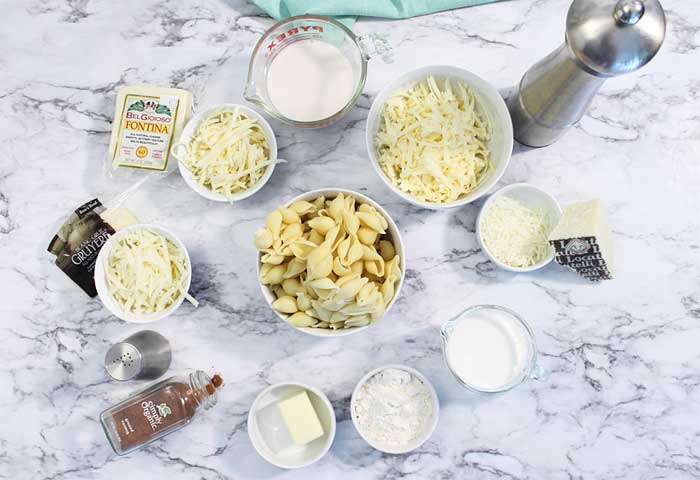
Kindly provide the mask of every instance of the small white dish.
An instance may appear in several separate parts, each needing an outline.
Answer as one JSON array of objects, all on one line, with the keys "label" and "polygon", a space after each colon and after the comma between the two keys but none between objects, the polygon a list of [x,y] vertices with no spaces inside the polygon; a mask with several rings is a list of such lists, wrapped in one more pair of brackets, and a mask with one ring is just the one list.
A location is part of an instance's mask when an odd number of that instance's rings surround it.
[{"label": "small white dish", "polygon": [[260,181],[248,189],[228,197],[215,192],[199,184],[192,173],[178,157],[178,147],[188,144],[202,121],[211,116],[222,111],[231,111],[238,109],[246,115],[259,123],[265,134],[268,144],[271,161],[277,160],[277,145],[275,136],[271,127],[264,117],[254,110],[243,105],[228,103],[224,103],[204,110],[194,115],[188,122],[182,132],[178,144],[174,145],[171,150],[173,155],[178,161],[178,168],[182,177],[187,185],[198,194],[210,200],[220,202],[233,202],[242,200],[251,196],[263,187],[271,177],[275,167],[274,163],[268,166]]},{"label": "small white dish", "polygon": [[[327,453],[333,442],[336,430],[336,422],[335,413],[330,402],[324,393],[314,387],[301,383],[290,382],[272,385],[262,391],[253,402],[248,414],[247,427],[249,437],[256,451],[268,462],[278,467],[288,469],[301,468],[313,464]],[[279,452],[274,452],[267,444],[260,430],[257,415],[261,410],[275,402],[284,399],[302,390],[306,390],[324,431],[322,436],[303,446],[293,446]]]},{"label": "small white dish", "polygon": [[[395,454],[400,454],[407,453],[417,448],[430,438],[437,426],[439,415],[439,400],[436,392],[430,381],[420,372],[408,366],[395,364],[390,364],[374,369],[367,374],[359,381],[354,390],[351,399],[350,413],[354,427],[359,434],[369,445],[378,450],[386,453]],[[417,436],[414,440],[405,446],[399,447],[378,444],[366,436],[359,426],[355,416],[356,399],[359,391],[368,380],[385,369],[396,369],[405,371],[420,379],[429,391],[432,401],[432,415],[421,434]]]},{"label": "small white dish", "polygon": [[[329,199],[335,198],[340,193],[354,197],[359,204],[365,203],[374,207],[388,222],[388,232],[393,242],[396,253],[400,258],[401,277],[395,291],[393,298],[386,307],[383,318],[389,311],[399,296],[405,279],[406,265],[405,250],[399,229],[389,214],[376,202],[363,194],[350,190],[338,188],[326,188],[307,192],[292,199],[285,204],[286,207],[299,200],[311,201],[322,195]],[[260,283],[261,290],[265,299],[272,310],[279,318],[292,327],[304,333],[321,337],[340,337],[360,332],[370,327],[373,323],[367,326],[335,330],[309,327],[296,327],[287,322],[288,315],[272,309],[272,304],[276,298],[271,288],[267,285]],[[258,280],[260,277],[260,259],[262,254],[258,252],[256,267],[256,273]],[[379,318],[374,323],[381,322]]]},{"label": "small white dish", "polygon": [[481,223],[482,217],[495,199],[502,195],[515,199],[530,209],[541,210],[545,212],[552,228],[554,228],[558,222],[562,213],[562,209],[554,197],[542,189],[534,185],[526,183],[514,183],[506,186],[500,189],[493,194],[485,201],[480,210],[476,220],[476,233],[477,239],[482,250],[493,263],[502,269],[513,272],[529,272],[537,270],[547,265],[554,259],[555,253],[553,247],[548,246],[548,255],[540,261],[528,267],[516,267],[505,264],[493,256],[489,251],[484,243],[481,231]]},{"label": "small white dish", "polygon": [[115,241],[130,232],[141,229],[147,230],[161,234],[182,250],[186,260],[187,269],[189,273],[185,283],[185,291],[189,290],[191,279],[191,261],[185,245],[170,231],[156,225],[144,224],[136,224],[120,230],[110,237],[102,247],[96,260],[94,275],[95,284],[99,299],[109,312],[121,319],[131,323],[151,323],[166,317],[175,311],[182,303],[185,297],[181,295],[167,308],[161,311],[146,315],[139,315],[123,311],[119,305],[115,302],[110,293],[105,278],[104,262],[107,260]]},{"label": "small white dish", "polygon": [[[470,203],[486,194],[501,178],[509,164],[513,147],[513,129],[510,115],[503,99],[495,87],[475,74],[458,67],[446,65],[435,65],[419,68],[406,73],[384,87],[372,103],[368,116],[365,139],[370,162],[386,186],[399,196],[410,203],[420,207],[436,210],[457,207]],[[382,120],[381,114],[385,103],[396,91],[407,89],[431,75],[437,78],[448,78],[465,82],[478,98],[483,109],[479,112],[486,116],[492,128],[491,138],[488,143],[493,169],[489,172],[488,177],[478,188],[462,198],[453,202],[443,203],[426,202],[418,199],[399,189],[384,173],[378,162],[374,141]]]}]

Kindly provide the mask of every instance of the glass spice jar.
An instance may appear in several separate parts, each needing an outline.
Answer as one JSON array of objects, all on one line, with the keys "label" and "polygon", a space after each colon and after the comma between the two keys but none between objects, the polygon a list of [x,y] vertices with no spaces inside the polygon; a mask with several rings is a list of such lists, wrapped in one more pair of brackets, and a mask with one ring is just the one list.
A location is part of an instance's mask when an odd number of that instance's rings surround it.
[{"label": "glass spice jar", "polygon": [[114,451],[119,455],[124,455],[183,427],[190,423],[200,408],[208,409],[217,403],[217,389],[223,384],[223,380],[217,373],[211,377],[200,369],[187,375],[171,377],[155,384],[112,407],[102,412],[100,420],[106,435]]}]

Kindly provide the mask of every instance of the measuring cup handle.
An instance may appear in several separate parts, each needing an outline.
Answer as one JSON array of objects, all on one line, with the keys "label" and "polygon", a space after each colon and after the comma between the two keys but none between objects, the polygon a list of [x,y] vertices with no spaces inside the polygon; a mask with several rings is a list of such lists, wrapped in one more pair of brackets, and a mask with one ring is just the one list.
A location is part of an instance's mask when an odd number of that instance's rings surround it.
[{"label": "measuring cup handle", "polygon": [[530,373],[530,379],[538,381],[546,381],[548,377],[549,372],[540,365],[539,364],[535,364]]},{"label": "measuring cup handle", "polygon": [[380,33],[371,33],[366,35],[358,37],[358,43],[365,59],[368,60],[378,55],[385,63],[393,63],[393,50],[388,41],[388,35]]}]

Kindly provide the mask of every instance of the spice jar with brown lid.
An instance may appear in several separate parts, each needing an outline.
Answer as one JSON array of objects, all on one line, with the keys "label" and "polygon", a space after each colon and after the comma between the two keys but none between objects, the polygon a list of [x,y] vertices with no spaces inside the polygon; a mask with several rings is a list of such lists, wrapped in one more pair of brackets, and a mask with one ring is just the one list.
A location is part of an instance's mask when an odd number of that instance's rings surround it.
[{"label": "spice jar with brown lid", "polygon": [[172,377],[157,383],[103,412],[100,416],[101,424],[112,447],[117,454],[124,455],[189,424],[200,408],[208,409],[217,403],[217,390],[224,382],[218,374],[211,377],[200,369],[187,375]]}]

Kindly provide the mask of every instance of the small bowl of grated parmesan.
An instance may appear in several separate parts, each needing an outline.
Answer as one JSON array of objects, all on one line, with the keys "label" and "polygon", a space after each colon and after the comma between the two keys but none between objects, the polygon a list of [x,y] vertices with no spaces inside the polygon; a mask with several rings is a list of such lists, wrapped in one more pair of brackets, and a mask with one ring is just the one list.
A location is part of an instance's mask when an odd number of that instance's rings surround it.
[{"label": "small bowl of grated parmesan", "polygon": [[275,165],[285,161],[277,158],[277,146],[274,132],[268,123],[259,113],[243,105],[231,104],[221,104],[198,113],[187,123],[177,144],[172,147],[173,156],[178,159],[178,168],[186,184],[198,194],[210,200],[230,203],[248,198],[262,188],[272,175]]},{"label": "small bowl of grated parmesan", "polygon": [[557,201],[550,194],[538,187],[527,183],[515,183],[504,187],[492,194],[483,205],[476,220],[476,235],[481,248],[489,259],[500,268],[514,272],[528,272],[540,269],[550,263],[554,258],[554,248],[549,245],[548,236],[559,221],[562,211]]}]

